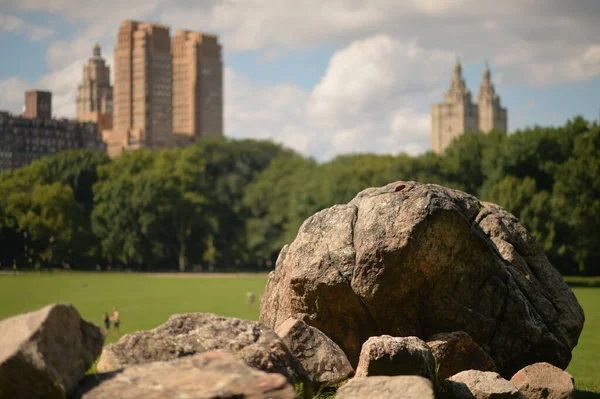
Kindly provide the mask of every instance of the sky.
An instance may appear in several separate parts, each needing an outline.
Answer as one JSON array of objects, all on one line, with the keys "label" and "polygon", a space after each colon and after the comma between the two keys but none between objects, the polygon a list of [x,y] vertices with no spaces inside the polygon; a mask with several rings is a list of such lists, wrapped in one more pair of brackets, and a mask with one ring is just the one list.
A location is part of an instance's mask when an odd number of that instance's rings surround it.
[{"label": "sky", "polygon": [[558,125],[579,114],[592,121],[600,117],[600,0],[587,0],[393,0],[0,0],[0,108],[16,113],[23,109],[25,89],[52,90],[54,116],[74,117],[77,86],[82,80],[82,69],[97,41],[110,66],[120,23],[125,19],[162,23],[171,26],[171,35],[179,28],[218,34],[223,47],[225,135],[232,138],[270,139],[322,162],[345,153],[419,154],[430,150],[430,105],[441,101],[450,81],[457,57],[462,61],[465,81],[476,100],[485,62],[489,63],[494,84],[504,106],[508,108],[509,131],[536,125]]}]

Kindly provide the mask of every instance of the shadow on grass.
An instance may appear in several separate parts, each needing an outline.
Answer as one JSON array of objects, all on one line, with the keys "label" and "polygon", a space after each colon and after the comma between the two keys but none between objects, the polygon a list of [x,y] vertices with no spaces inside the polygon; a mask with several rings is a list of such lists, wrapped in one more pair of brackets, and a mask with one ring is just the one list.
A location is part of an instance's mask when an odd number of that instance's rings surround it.
[{"label": "shadow on grass", "polygon": [[585,390],[581,390],[577,389],[576,392],[575,398],[578,399],[599,399],[600,397],[600,393],[593,392]]}]

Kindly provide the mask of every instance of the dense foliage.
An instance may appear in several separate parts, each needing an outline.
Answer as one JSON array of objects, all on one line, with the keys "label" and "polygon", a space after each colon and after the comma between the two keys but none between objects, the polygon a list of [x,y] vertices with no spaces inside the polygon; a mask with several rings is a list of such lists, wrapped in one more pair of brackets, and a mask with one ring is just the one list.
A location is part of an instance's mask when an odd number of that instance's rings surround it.
[{"label": "dense foliage", "polygon": [[533,127],[508,135],[495,132],[488,134],[466,134],[454,141],[443,155],[428,153],[417,157],[363,154],[345,155],[321,164],[271,142],[251,140],[205,139],[190,147],[157,151],[137,150],[113,160],[98,152],[68,151],[34,162],[30,166],[0,175],[0,261],[3,268],[71,267],[77,269],[106,268],[126,268],[136,270],[243,270],[272,268],[282,246],[293,240],[301,223],[310,215],[334,204],[347,202],[362,189],[401,180],[441,184],[468,192],[484,200],[498,203],[519,217],[545,250],[553,263],[565,274],[600,274],[600,127],[578,117],[559,127]]}]

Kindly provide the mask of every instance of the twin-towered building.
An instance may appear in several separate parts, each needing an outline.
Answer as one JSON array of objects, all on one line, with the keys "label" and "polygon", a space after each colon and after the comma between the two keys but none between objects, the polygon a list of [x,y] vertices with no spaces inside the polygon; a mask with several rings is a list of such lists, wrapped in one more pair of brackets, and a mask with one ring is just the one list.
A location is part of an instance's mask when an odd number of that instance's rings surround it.
[{"label": "twin-towered building", "polygon": [[179,29],[171,39],[169,26],[125,20],[119,30],[114,56],[114,89],[110,90],[108,68],[101,59],[99,46],[94,49],[94,55],[84,68],[84,81],[79,89],[77,115],[80,120],[97,120],[100,125],[101,116],[112,111],[112,126],[103,131],[103,137],[107,145],[109,155],[116,156],[124,150],[139,148],[160,148],[189,143],[202,137],[223,135],[223,68],[220,45],[216,36]]},{"label": "twin-towered building", "polygon": [[454,73],[449,89],[445,94],[443,103],[432,105],[432,150],[437,153],[442,153],[452,140],[466,132],[485,132],[496,131],[507,132],[507,109],[501,107],[500,100],[491,81],[491,74],[487,64],[485,67],[477,101],[477,104],[472,103],[471,93],[467,88],[462,75],[462,68],[460,62],[456,62]]}]

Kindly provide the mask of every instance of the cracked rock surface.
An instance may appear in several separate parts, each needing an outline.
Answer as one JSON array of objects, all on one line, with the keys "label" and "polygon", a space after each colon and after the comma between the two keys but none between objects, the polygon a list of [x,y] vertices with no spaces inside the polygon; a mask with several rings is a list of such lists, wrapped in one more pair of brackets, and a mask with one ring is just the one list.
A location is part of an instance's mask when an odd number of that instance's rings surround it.
[{"label": "cracked rock surface", "polygon": [[229,353],[222,351],[212,351],[166,362],[157,362],[129,367],[107,375],[87,376],[73,398],[94,399],[112,398],[131,399],[137,398],[154,399],[172,398],[221,399],[295,399],[296,395],[293,388],[281,374],[269,374],[252,368],[238,361]]},{"label": "cracked rock surface", "polygon": [[568,364],[584,324],[583,311],[572,292],[532,237],[514,216],[497,205],[480,201],[471,195],[437,185],[399,181],[383,187],[366,189],[345,205],[336,205],[318,212],[303,223],[295,240],[282,249],[274,271],[270,275],[261,303],[260,321],[273,329],[290,317],[298,318],[322,331],[342,348],[353,365],[357,364],[362,344],[371,336],[387,334],[398,337],[413,336],[426,339],[437,333],[464,331],[494,360],[500,374],[508,378],[524,366],[538,362],[547,362],[564,369]]},{"label": "cracked rock surface", "polygon": [[271,330],[258,322],[214,315],[209,313],[174,314],[162,325],[152,330],[135,332],[124,336],[116,343],[108,345],[103,349],[96,371],[103,373],[114,371],[129,366],[161,361],[170,361],[178,358],[220,349],[232,353],[237,359],[254,368],[270,373],[278,373],[284,375],[290,383],[309,382],[306,372],[293,356],[280,338]]}]

